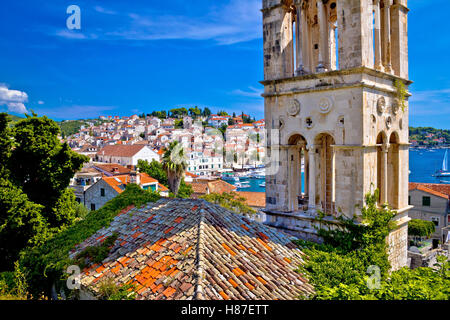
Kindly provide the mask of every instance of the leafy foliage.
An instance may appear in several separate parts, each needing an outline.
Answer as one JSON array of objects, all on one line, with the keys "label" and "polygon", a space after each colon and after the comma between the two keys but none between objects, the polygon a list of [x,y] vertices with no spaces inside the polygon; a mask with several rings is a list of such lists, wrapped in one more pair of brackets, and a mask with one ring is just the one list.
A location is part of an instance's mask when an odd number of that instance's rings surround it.
[{"label": "leafy foliage", "polygon": [[[309,257],[305,264],[299,268],[300,272],[306,273],[315,288],[315,295],[308,298],[320,300],[338,300],[413,299],[450,299],[450,277],[448,261],[441,260],[437,271],[430,268],[420,268],[413,270],[405,268],[395,272],[389,273],[390,265],[388,260],[386,238],[391,230],[395,227],[391,222],[394,213],[386,206],[380,208],[376,207],[377,192],[373,195],[366,195],[366,205],[362,210],[362,223],[356,223],[351,220],[340,219],[343,227],[332,230],[319,229],[319,234],[324,238],[324,243],[320,244],[302,241],[295,241]],[[378,289],[370,288],[368,282],[372,280],[368,273],[370,266],[375,266],[379,268],[379,284]]]},{"label": "leafy foliage", "polygon": [[0,186],[0,254],[0,270],[11,270],[13,262],[17,260],[20,251],[27,247],[38,245],[56,233],[73,224],[76,217],[76,203],[73,191],[67,189],[71,178],[88,158],[77,154],[70,149],[67,144],[61,144],[58,139],[59,127],[55,122],[45,117],[39,117],[35,114],[17,122],[10,129],[8,116],[3,113],[0,117],[0,153],[1,157],[0,170],[1,177]]},{"label": "leafy foliage", "polygon": [[403,81],[396,79],[394,82],[394,86],[396,87],[397,93],[397,99],[399,100],[402,111],[405,111],[406,107],[405,99],[407,94],[407,91],[403,82]]},{"label": "leafy foliage", "polygon": [[51,287],[55,282],[62,284],[67,275],[64,270],[73,262],[69,258],[69,252],[78,244],[82,242],[89,237],[102,228],[109,226],[114,217],[123,209],[131,205],[140,206],[146,203],[159,200],[159,195],[153,192],[147,191],[134,184],[128,184],[124,192],[111,200],[100,209],[96,211],[91,211],[85,219],[77,222],[72,226],[55,236],[38,247],[28,249],[21,258],[20,262],[24,269],[27,276],[27,280],[30,286],[30,290],[34,296],[38,296],[42,294],[49,296],[51,291]]},{"label": "leafy foliage", "polygon": [[435,231],[435,225],[434,223],[430,221],[426,221],[418,219],[413,219],[409,222],[408,227],[408,234],[412,236],[423,237],[430,237]]},{"label": "leafy foliage", "polygon": [[217,204],[227,209],[235,212],[241,214],[254,214],[257,212],[245,203],[245,198],[241,197],[235,192],[228,193],[221,193],[223,194],[213,193],[200,197],[211,203]]},{"label": "leafy foliage", "polygon": [[[164,171],[163,164],[155,160],[150,163],[147,161],[142,160],[138,160],[138,168],[140,172],[144,172],[157,180],[162,184],[167,187],[169,187],[168,181],[166,169]],[[184,178],[181,178],[180,185],[178,191],[177,197],[182,198],[188,198],[192,195],[193,191],[192,186],[185,183]],[[174,193],[172,196],[175,197]]]},{"label": "leafy foliage", "polygon": [[102,299],[107,300],[134,300],[136,295],[134,289],[137,287],[133,284],[119,286],[115,284],[112,278],[107,278],[100,283],[99,289]]},{"label": "leafy foliage", "polygon": [[69,197],[65,190],[69,184],[75,172],[79,170],[89,159],[72,151],[67,144],[61,144],[58,139],[58,135],[60,131],[58,126],[54,121],[45,117],[38,117],[34,115],[16,123],[12,131],[12,136],[15,142],[11,157],[10,165],[11,179],[15,185],[20,186],[28,196],[30,200],[44,206],[44,214],[51,227],[58,227],[69,224],[73,221],[71,214],[60,217],[54,209]]},{"label": "leafy foliage", "polygon": [[14,272],[4,272],[0,274],[0,300],[26,300],[28,296],[27,285],[24,274],[22,271],[18,262],[15,262],[14,267]]},{"label": "leafy foliage", "polygon": [[21,189],[13,185],[8,180],[0,179],[0,270],[9,270],[13,267],[13,262],[17,260],[20,252],[23,248],[39,244],[48,237],[46,221],[42,215],[43,206],[37,204],[29,201],[28,196],[23,193]]},{"label": "leafy foliage", "polygon": [[113,235],[105,239],[105,241],[98,246],[91,246],[86,248],[76,256],[75,261],[73,261],[73,265],[78,265],[82,269],[83,269],[92,263],[101,263],[108,255],[112,246],[113,246],[118,237],[118,233],[114,233]]},{"label": "leafy foliage", "polygon": [[167,173],[168,183],[170,191],[177,196],[180,185],[183,176],[187,168],[187,162],[185,152],[181,144],[177,140],[170,143],[168,150],[164,154],[162,162],[163,166]]}]

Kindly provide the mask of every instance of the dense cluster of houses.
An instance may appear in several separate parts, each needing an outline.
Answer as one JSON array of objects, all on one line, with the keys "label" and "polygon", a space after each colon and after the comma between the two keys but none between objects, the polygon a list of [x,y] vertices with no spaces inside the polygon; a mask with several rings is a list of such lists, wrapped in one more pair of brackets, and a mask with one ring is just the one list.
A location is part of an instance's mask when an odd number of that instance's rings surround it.
[{"label": "dense cluster of houses", "polygon": [[[207,118],[201,117],[196,119],[186,116],[182,119],[169,118],[165,119],[154,117],[139,118],[136,114],[130,117],[100,117],[101,124],[88,123],[77,133],[67,138],[67,142],[73,150],[91,157],[93,161],[108,163],[117,163],[124,166],[131,165],[136,166],[139,159],[160,161],[164,151],[172,141],[179,141],[184,148],[188,161],[188,172],[202,176],[218,175],[226,168],[250,165],[258,166],[264,163],[265,154],[264,150],[265,128],[265,121],[261,120],[250,123],[244,123],[241,117],[211,115]],[[224,134],[219,130],[225,123],[227,127]],[[124,149],[119,146],[134,146]],[[206,121],[210,126],[202,126]]]},{"label": "dense cluster of houses", "polygon": [[[265,120],[244,123],[242,117],[236,117],[212,115],[195,119],[187,116],[179,119],[172,118],[162,119],[155,117],[140,118],[137,114],[130,117],[100,117],[100,123],[88,122],[77,133],[67,137],[66,141],[74,151],[87,156],[92,160],[80,172],[76,173],[71,182],[71,187],[75,192],[77,201],[84,204],[89,210],[96,210],[123,191],[128,183],[135,183],[146,189],[160,192],[164,196],[168,196],[169,190],[158,181],[144,173],[137,172],[136,167],[139,160],[161,162],[165,151],[172,141],[178,141],[185,151],[188,166],[185,177],[186,182],[192,185],[195,198],[210,193],[236,191],[236,187],[220,179],[221,173],[229,168],[247,165],[259,166],[264,163]],[[228,125],[225,132],[219,130],[224,124]],[[210,125],[204,127],[205,122]]]}]

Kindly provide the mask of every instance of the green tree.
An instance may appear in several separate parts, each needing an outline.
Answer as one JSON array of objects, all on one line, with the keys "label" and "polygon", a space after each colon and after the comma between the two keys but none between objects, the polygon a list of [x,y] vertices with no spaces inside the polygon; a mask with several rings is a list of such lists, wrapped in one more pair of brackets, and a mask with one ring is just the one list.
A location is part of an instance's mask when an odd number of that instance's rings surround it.
[{"label": "green tree", "polygon": [[180,185],[183,176],[186,170],[187,164],[185,152],[182,146],[178,141],[174,141],[169,145],[169,149],[164,154],[162,164],[167,173],[169,188],[173,194],[177,195]]},{"label": "green tree", "polygon": [[12,133],[15,143],[10,159],[11,180],[16,185],[22,188],[30,200],[44,206],[43,213],[51,228],[60,227],[65,224],[71,223],[71,215],[58,212],[54,209],[67,199],[66,190],[73,176],[89,159],[72,151],[67,143],[61,144],[58,138],[60,131],[59,126],[52,120],[34,115],[20,121],[14,126]]},{"label": "green tree", "polygon": [[[435,271],[430,268],[421,268],[410,270],[406,268],[389,273],[390,265],[388,259],[386,238],[395,225],[392,221],[394,214],[388,206],[378,207],[376,201],[378,194],[378,189],[375,194],[366,196],[366,205],[362,210],[362,221],[356,223],[351,219],[340,218],[341,226],[337,229],[319,229],[318,234],[324,240],[323,245],[304,241],[295,241],[309,258],[299,270],[307,275],[311,284],[316,288],[313,296],[300,298],[324,300],[380,300],[403,299],[407,300],[440,299],[448,300],[450,296],[450,284],[449,263],[441,260]],[[375,267],[379,269],[378,288],[369,287],[370,276],[370,270]],[[322,223],[329,224],[326,220],[322,219]]]},{"label": "green tree", "polygon": [[138,160],[138,163],[137,168],[138,168],[140,172],[146,173],[151,177],[157,180],[162,184],[168,187],[168,183],[167,174],[163,167],[162,163],[159,162],[153,159],[151,163],[145,160]]},{"label": "green tree", "polygon": [[211,115],[212,114],[210,109],[207,107],[205,107],[203,111],[203,116],[207,117]]},{"label": "green tree", "polygon": [[14,262],[18,259],[20,251],[26,247],[34,246],[41,243],[47,237],[47,226],[45,220],[42,216],[43,207],[30,201],[27,196],[21,189],[13,185],[8,181],[4,179],[0,179],[0,270],[11,270]]},{"label": "green tree", "polygon": [[8,114],[4,113],[0,113],[0,160],[1,158],[0,165],[0,177],[6,177],[9,171],[8,168],[8,159],[10,158],[13,144],[12,142],[10,130],[9,125],[9,120]]},{"label": "green tree", "polygon": [[[167,187],[169,187],[167,175],[166,169],[164,171],[163,164],[154,160],[150,163],[147,161],[139,160],[137,166],[140,172],[145,172],[150,176],[157,180],[162,184]],[[178,192],[177,197],[182,198],[188,198],[192,195],[193,191],[192,186],[185,183],[184,178],[182,178],[180,184]]]}]

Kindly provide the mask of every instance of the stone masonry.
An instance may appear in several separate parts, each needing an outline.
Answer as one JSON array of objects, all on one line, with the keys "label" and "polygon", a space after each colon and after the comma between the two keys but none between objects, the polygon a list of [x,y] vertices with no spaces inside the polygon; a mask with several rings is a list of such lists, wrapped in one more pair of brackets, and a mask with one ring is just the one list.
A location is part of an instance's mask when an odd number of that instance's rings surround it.
[{"label": "stone masonry", "polygon": [[349,217],[358,216],[364,203],[364,196],[378,188],[380,192],[379,204],[387,202],[397,213],[398,229],[389,236],[390,258],[394,269],[405,266],[407,261],[407,247],[408,199],[409,144],[408,127],[408,87],[411,83],[408,78],[407,18],[408,11],[406,0],[263,0],[264,64],[264,77],[265,119],[267,132],[267,156],[278,161],[279,169],[266,177],[267,223],[304,238],[317,239],[314,227],[318,210],[335,217],[343,214]]}]

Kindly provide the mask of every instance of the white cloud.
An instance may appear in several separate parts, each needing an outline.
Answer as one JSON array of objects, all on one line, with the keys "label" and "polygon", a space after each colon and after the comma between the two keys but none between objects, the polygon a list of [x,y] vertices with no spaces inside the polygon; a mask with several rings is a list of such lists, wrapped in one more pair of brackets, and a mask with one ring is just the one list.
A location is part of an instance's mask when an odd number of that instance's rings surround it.
[{"label": "white cloud", "polygon": [[70,39],[87,39],[87,36],[84,34],[76,31],[72,31],[64,29],[56,32],[56,35],[63,38]]},{"label": "white cloud", "polygon": [[116,11],[110,10],[100,6],[96,6],[95,5],[94,10],[100,13],[106,14],[109,15],[116,15],[117,13]]},{"label": "white cloud", "polygon": [[[186,14],[182,14],[130,13],[119,14],[127,20],[118,22],[113,30],[105,32],[99,29],[98,33],[89,35],[61,30],[56,32],[56,36],[72,39],[128,40],[146,41],[183,39],[192,40],[211,40],[220,45],[228,45],[262,38],[262,16],[260,11],[261,5],[261,0],[230,0],[226,3],[218,5],[213,2],[204,14],[198,14],[194,17]],[[115,11],[98,6],[94,8],[98,13],[120,15]]]},{"label": "white cloud", "polygon": [[263,92],[263,90],[262,89],[258,89],[251,86],[247,89],[249,89],[249,91],[247,91],[239,89],[233,91],[232,94],[247,97],[256,98],[260,98],[262,99],[261,95]]},{"label": "white cloud", "polygon": [[64,106],[57,108],[49,108],[41,109],[37,108],[35,112],[39,115],[45,115],[52,118],[63,119],[73,119],[86,118],[97,117],[101,115],[106,115],[103,113],[118,109],[114,106],[104,106],[82,105],[72,105],[70,106]]},{"label": "white cloud", "polygon": [[28,95],[24,92],[16,90],[10,90],[5,84],[0,84],[0,106],[7,105],[8,111],[18,113],[26,113],[27,109],[24,104],[28,101]]},{"label": "white cloud", "polygon": [[413,91],[410,100],[409,98],[410,111],[411,115],[444,115],[448,116],[450,113],[450,89],[440,89],[442,90],[437,90]]}]

